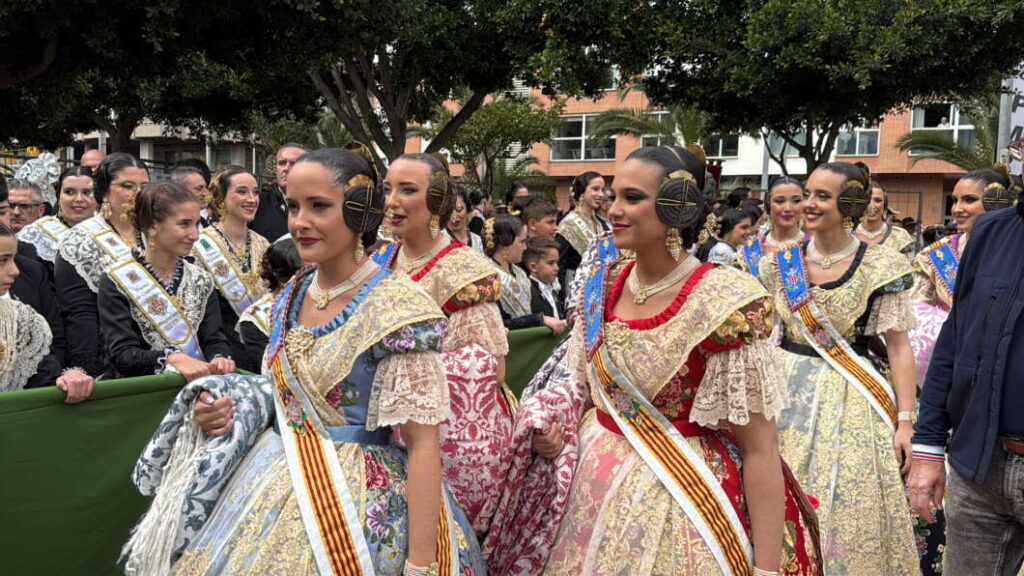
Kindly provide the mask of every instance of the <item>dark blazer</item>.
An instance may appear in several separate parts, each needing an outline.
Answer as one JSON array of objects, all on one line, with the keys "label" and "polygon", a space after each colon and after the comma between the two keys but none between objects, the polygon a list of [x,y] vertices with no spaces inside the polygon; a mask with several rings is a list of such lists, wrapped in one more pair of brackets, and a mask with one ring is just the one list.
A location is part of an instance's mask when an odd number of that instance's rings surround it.
[{"label": "dark blazer", "polygon": [[45,319],[50,327],[53,338],[50,351],[60,366],[64,366],[67,343],[65,334],[64,325],[52,286],[46,268],[37,261],[22,255],[20,248],[24,243],[19,243],[19,253],[15,257],[15,262],[20,272],[9,291],[13,298],[30,306]]},{"label": "dark blazer", "polygon": [[[535,313],[541,313],[547,316],[556,316],[555,311],[550,304],[544,297],[540,287],[540,283],[533,278],[530,278],[531,286],[531,311]],[[558,299],[556,293],[557,318],[564,318],[564,302]]]},{"label": "dark blazer", "polygon": [[253,221],[249,224],[249,228],[258,233],[268,240],[272,242],[288,233],[287,222],[287,211],[284,197],[275,182],[270,185],[261,188],[259,193],[260,203]]},{"label": "dark blazer", "polygon": [[[1024,357],[1024,329],[1018,331],[1024,306],[1024,221],[1015,208],[1009,208],[979,216],[973,228],[970,241],[960,262],[952,309],[939,334],[920,399],[920,416],[915,428],[914,444],[947,447],[949,463],[964,476],[980,484],[985,482],[1000,431],[1001,417],[1020,414],[1020,406],[1002,406],[1005,386],[1024,387],[1024,380],[1012,367]],[[1024,389],[1012,390],[1018,398],[1024,396]]]},{"label": "dark blazer", "polygon": [[[108,375],[113,378],[119,378],[152,375],[162,368],[161,362],[166,355],[164,350],[154,350],[145,340],[140,329],[131,315],[131,304],[109,277],[104,277],[100,282],[98,298],[99,321],[105,343],[109,351],[111,369]],[[217,291],[213,290],[207,300],[203,318],[196,330],[198,340],[207,361],[219,356],[231,357],[231,347],[222,330]]]}]

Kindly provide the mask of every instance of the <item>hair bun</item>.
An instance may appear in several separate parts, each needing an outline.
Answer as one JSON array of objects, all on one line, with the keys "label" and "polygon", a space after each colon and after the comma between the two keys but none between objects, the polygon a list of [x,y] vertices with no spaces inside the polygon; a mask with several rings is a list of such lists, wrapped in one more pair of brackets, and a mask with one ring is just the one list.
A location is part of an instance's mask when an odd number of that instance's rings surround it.
[{"label": "hair bun", "polygon": [[1001,162],[999,162],[994,164],[991,168],[994,171],[1000,174],[1005,178],[1012,183],[1013,179],[1008,165]]},{"label": "hair bun", "polygon": [[696,157],[699,161],[702,166],[707,167],[707,156],[705,151],[703,147],[697,143],[685,145],[684,149],[688,151]]},{"label": "hair bun", "polygon": [[864,179],[870,183],[871,179],[871,171],[867,164],[862,161],[859,161],[853,164],[864,174]]}]

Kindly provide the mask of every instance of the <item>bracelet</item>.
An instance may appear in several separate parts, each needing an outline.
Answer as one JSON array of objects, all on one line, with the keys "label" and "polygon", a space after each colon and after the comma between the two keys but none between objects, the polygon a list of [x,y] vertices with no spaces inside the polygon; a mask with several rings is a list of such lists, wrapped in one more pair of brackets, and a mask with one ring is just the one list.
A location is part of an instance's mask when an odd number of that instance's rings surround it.
[{"label": "bracelet", "polygon": [[432,563],[427,567],[422,567],[411,564],[407,559],[404,565],[403,576],[437,576],[439,571],[437,562]]},{"label": "bracelet", "polygon": [[779,572],[775,571],[769,571],[765,570],[755,567],[753,572],[753,576],[779,576]]},{"label": "bracelet", "polygon": [[900,411],[897,415],[898,422],[909,422],[913,423],[916,422],[916,411]]},{"label": "bracelet", "polygon": [[66,367],[62,370],[61,375],[62,376],[71,371],[77,371],[88,376],[88,372],[83,368],[76,366],[69,366],[71,367]]}]

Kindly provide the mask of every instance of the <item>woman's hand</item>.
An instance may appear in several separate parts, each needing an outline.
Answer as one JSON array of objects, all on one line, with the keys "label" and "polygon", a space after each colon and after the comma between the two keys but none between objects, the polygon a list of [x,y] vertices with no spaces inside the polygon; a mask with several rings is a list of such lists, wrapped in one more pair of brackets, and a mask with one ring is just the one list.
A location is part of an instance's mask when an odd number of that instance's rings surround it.
[{"label": "woman's hand", "polygon": [[552,330],[554,336],[558,336],[564,332],[567,324],[565,320],[561,320],[550,316],[544,316],[543,321],[545,326]]},{"label": "woman's hand", "polygon": [[900,421],[893,437],[893,446],[898,465],[900,465],[900,473],[904,476],[910,472],[912,451],[911,439],[914,431],[912,425],[909,421]]},{"label": "woman's hand", "polygon": [[194,380],[211,374],[211,364],[197,360],[183,353],[171,353],[167,358],[167,364],[171,366],[189,382]]},{"label": "woman's hand", "polygon": [[548,430],[535,430],[532,439],[532,448],[542,457],[550,459],[557,457],[564,446],[564,439],[561,424],[556,421],[552,424]]},{"label": "woman's hand", "polygon": [[234,360],[222,356],[213,359],[210,363],[211,373],[219,375],[233,373],[235,372],[236,366]]},{"label": "woman's hand", "polygon": [[65,403],[72,404],[78,403],[88,398],[93,391],[94,379],[90,376],[76,369],[70,369],[56,379],[56,386],[61,390],[67,392]]},{"label": "woman's hand", "polygon": [[234,400],[227,396],[215,399],[209,392],[203,391],[194,405],[193,410],[195,420],[206,435],[213,436],[220,436],[227,433],[232,429],[235,412],[235,405]]}]

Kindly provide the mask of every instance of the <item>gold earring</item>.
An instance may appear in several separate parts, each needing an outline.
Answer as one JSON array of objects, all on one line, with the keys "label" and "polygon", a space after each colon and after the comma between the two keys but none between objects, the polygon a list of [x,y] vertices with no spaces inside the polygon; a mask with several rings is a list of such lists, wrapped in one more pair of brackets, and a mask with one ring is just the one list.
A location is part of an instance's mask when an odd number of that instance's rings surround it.
[{"label": "gold earring", "polygon": [[501,250],[502,259],[507,262],[508,262],[508,251],[509,253],[508,247],[503,247]]},{"label": "gold earring", "polygon": [[103,202],[100,210],[101,216],[105,219],[109,221],[112,216],[112,209],[109,202]]},{"label": "gold earring", "polygon": [[666,246],[670,254],[674,261],[679,261],[683,247],[680,233],[678,229],[670,228],[666,237]]},{"label": "gold earring", "polygon": [[430,232],[431,238],[436,238],[440,231],[440,220],[438,214],[431,215],[430,224]]},{"label": "gold earring", "polygon": [[844,230],[848,233],[852,232],[854,228],[853,222],[851,217],[848,216],[843,219],[843,226]]},{"label": "gold earring", "polygon": [[357,264],[362,262],[366,255],[364,246],[361,235],[357,235],[357,239],[354,256]]}]

